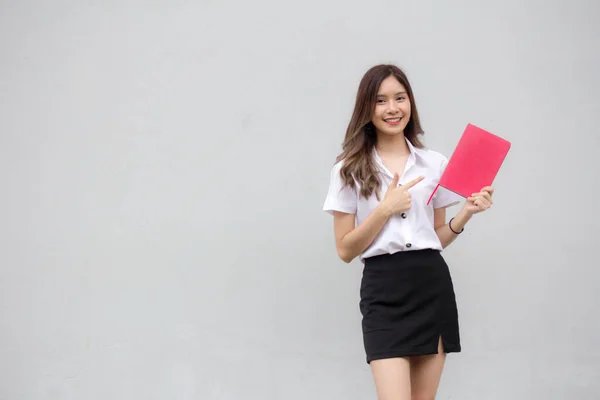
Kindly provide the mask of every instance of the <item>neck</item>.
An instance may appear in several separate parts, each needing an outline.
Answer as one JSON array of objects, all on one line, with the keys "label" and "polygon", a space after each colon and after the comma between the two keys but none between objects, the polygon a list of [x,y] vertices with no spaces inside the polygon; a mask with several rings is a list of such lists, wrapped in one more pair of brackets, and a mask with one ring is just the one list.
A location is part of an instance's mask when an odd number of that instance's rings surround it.
[{"label": "neck", "polygon": [[403,134],[401,135],[378,135],[377,140],[376,146],[376,150],[380,153],[399,155],[406,155],[410,154],[410,150]]}]

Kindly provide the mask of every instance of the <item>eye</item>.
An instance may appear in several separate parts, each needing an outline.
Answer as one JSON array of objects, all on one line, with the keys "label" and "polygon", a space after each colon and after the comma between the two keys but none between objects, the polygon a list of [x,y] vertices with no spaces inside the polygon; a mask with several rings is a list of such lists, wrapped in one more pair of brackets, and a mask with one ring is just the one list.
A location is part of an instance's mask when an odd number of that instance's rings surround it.
[{"label": "eye", "polygon": [[401,96],[396,99],[399,101],[404,101],[406,98],[402,96]]}]

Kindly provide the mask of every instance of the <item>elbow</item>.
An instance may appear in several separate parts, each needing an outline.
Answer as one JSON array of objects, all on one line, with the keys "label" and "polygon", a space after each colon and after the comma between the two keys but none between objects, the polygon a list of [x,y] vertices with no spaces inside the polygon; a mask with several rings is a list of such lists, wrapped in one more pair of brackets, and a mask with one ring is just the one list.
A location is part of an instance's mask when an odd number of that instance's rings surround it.
[{"label": "elbow", "polygon": [[339,258],[347,264],[349,264],[353,259],[354,258],[348,257],[341,257]]},{"label": "elbow", "polygon": [[438,238],[442,249],[446,249],[451,243],[453,241],[449,241],[443,237],[444,236],[438,234]]},{"label": "elbow", "polygon": [[445,249],[446,248],[448,244],[446,240],[444,238],[442,234],[440,234],[439,229],[439,227],[434,229],[439,241],[442,248],[443,249]]},{"label": "elbow", "polygon": [[353,259],[354,257],[346,250],[338,247],[337,249],[337,253],[339,258],[346,263],[350,263]]}]

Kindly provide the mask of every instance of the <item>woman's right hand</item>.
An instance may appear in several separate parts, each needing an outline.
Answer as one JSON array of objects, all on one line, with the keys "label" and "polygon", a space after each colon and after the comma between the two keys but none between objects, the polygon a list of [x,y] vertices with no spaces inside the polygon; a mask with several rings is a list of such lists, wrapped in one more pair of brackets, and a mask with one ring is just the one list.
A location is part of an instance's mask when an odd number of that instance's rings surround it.
[{"label": "woman's right hand", "polygon": [[386,212],[390,215],[403,212],[409,210],[411,207],[411,196],[408,190],[424,179],[424,177],[420,176],[402,186],[398,186],[399,174],[395,172],[394,177],[387,190],[382,203]]}]

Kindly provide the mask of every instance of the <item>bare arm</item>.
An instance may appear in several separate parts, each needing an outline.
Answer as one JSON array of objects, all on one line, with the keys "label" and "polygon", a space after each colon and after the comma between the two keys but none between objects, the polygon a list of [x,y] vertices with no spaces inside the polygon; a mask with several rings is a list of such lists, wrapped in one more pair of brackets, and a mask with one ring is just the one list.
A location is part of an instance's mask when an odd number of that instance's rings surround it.
[{"label": "bare arm", "polygon": [[455,240],[458,235],[452,231],[461,232],[467,223],[472,217],[476,213],[484,211],[490,208],[493,202],[492,197],[494,190],[491,186],[486,186],[479,192],[474,194],[468,198],[464,206],[454,218],[451,223],[452,230],[446,220],[446,213],[445,208],[434,209],[434,227],[443,248],[447,247]]},{"label": "bare arm", "polygon": [[334,227],[337,251],[340,258],[347,263],[351,261],[365,250],[373,241],[392,215],[410,209],[411,203],[411,197],[408,190],[424,179],[422,175],[417,178],[398,188],[399,175],[396,173],[382,201],[359,226],[355,228],[355,215],[346,213],[338,212],[334,212]]},{"label": "bare arm", "polygon": [[[443,248],[447,247],[455,240],[458,235],[451,230],[448,223],[446,221],[446,209],[444,208],[434,209],[434,227]],[[457,232],[461,232],[461,231],[472,216],[463,210],[461,210],[454,218],[452,221],[452,229]]]},{"label": "bare arm", "polygon": [[334,229],[337,253],[344,262],[349,263],[360,254],[372,243],[392,214],[384,209],[384,206],[380,205],[360,224],[355,229],[355,214],[350,214],[339,212],[334,212]]}]

